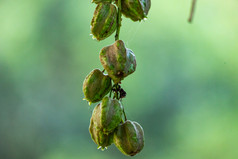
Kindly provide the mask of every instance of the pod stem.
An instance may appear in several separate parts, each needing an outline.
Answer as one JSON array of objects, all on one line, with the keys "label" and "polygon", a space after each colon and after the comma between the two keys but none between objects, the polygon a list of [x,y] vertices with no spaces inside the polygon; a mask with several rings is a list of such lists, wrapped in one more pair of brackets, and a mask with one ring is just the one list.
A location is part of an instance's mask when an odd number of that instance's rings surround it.
[{"label": "pod stem", "polygon": [[125,114],[124,105],[123,107],[123,112],[125,120],[126,121],[127,121],[126,112]]},{"label": "pod stem", "polygon": [[118,86],[118,84],[114,84],[112,88],[112,89],[114,92],[114,98],[113,96],[114,100],[116,98],[118,101],[120,99],[118,89],[119,84]]},{"label": "pod stem", "polygon": [[122,16],[121,11],[121,0],[118,0],[118,8],[117,23],[117,29],[115,37],[115,41],[119,40],[119,37],[121,25],[121,19],[122,21],[121,16]]},{"label": "pod stem", "polygon": [[110,99],[111,98],[112,90],[111,88],[109,95]]}]

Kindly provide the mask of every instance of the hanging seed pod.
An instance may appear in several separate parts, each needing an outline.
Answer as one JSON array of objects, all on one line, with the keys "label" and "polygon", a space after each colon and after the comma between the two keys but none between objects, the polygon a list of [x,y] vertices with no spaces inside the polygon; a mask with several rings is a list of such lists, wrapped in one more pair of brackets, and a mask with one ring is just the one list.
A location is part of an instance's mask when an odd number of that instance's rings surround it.
[{"label": "hanging seed pod", "polygon": [[104,97],[101,103],[95,107],[93,112],[93,116],[95,120],[95,124],[106,134],[108,134],[114,131],[115,128],[119,125],[122,120],[122,113],[123,111],[122,106],[119,100],[115,99],[111,99],[110,97]]},{"label": "hanging seed pod", "polygon": [[100,53],[100,60],[104,68],[108,73],[108,74],[113,80],[115,84],[120,82],[122,80],[127,76],[134,72],[136,69],[136,61],[135,56],[131,50],[126,48],[124,42],[121,40],[117,40],[115,43],[109,46],[103,48]]},{"label": "hanging seed pod", "polygon": [[89,131],[91,135],[91,137],[96,144],[98,145],[98,149],[102,148],[100,149],[104,150],[107,147],[111,145],[113,141],[113,134],[107,134],[103,133],[103,132],[100,128],[95,121],[96,121],[94,114],[91,118],[90,122]]},{"label": "hanging seed pod", "polygon": [[121,10],[123,14],[124,15],[134,21],[140,21],[147,17],[149,10],[151,6],[151,0],[122,0],[121,3]]},{"label": "hanging seed pod", "polygon": [[111,3],[113,1],[111,0],[92,0],[92,3],[94,3],[98,4],[104,2],[105,2]]},{"label": "hanging seed pod", "polygon": [[144,133],[142,127],[136,122],[130,121],[128,120],[124,123],[119,125],[116,131],[115,130],[113,141],[116,146],[123,154],[133,156],[140,152],[143,148],[144,144]]},{"label": "hanging seed pod", "polygon": [[103,74],[103,72],[98,69],[95,69],[89,73],[85,79],[83,85],[83,92],[85,96],[85,99],[89,102],[95,103],[96,102],[101,101],[104,96],[109,93],[110,90],[112,86],[111,82],[111,78],[107,75]]},{"label": "hanging seed pod", "polygon": [[[116,7],[112,4],[108,3],[99,3],[96,8],[91,23],[91,32],[94,37],[95,38],[99,41],[103,40],[108,37],[116,30],[117,26],[117,11]],[[97,2],[99,2],[98,0]]]}]

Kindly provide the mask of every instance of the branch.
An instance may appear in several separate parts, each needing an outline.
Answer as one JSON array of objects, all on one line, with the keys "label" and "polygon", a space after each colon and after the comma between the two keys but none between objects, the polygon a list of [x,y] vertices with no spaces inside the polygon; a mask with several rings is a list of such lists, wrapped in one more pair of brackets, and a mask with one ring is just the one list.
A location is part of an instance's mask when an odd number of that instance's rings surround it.
[{"label": "branch", "polygon": [[192,4],[190,12],[190,15],[188,21],[190,23],[192,23],[193,18],[196,4],[196,0],[192,0]]}]

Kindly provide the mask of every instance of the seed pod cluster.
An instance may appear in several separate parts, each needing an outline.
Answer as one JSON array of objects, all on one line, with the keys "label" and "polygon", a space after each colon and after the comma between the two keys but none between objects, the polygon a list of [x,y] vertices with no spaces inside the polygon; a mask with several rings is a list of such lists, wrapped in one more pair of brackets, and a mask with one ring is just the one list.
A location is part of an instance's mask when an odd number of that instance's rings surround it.
[{"label": "seed pod cluster", "polygon": [[99,58],[104,70],[96,69],[92,70],[86,77],[83,83],[83,91],[85,98],[89,104],[101,102],[94,107],[90,122],[89,130],[92,140],[103,150],[113,143],[124,155],[134,156],[142,150],[144,146],[144,132],[142,127],[137,122],[133,121],[127,120],[123,105],[122,104],[122,99],[125,98],[127,93],[121,87],[122,80],[136,71],[136,59],[132,50],[127,48],[122,40],[119,40],[119,35],[121,24],[121,17],[122,13],[126,17],[134,21],[140,21],[146,18],[151,5],[150,0],[92,0],[93,3],[97,4],[91,23],[91,32],[95,39],[99,41],[106,39],[116,31],[115,39],[114,43],[101,49],[99,56]]}]

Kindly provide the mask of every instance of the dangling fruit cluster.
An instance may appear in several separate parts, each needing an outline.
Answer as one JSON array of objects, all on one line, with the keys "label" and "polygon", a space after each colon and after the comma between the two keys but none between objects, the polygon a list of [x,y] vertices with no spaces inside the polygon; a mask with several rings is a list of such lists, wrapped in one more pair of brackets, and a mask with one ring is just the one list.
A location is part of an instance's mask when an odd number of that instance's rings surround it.
[{"label": "dangling fruit cluster", "polygon": [[126,98],[126,92],[121,87],[121,81],[136,70],[136,59],[134,54],[131,50],[127,48],[122,40],[119,40],[119,35],[121,24],[121,17],[122,13],[126,17],[134,21],[140,21],[146,18],[151,5],[150,0],[93,0],[92,2],[97,4],[91,23],[91,32],[94,38],[100,41],[105,39],[111,35],[116,31],[115,42],[111,45],[104,47],[100,52],[99,58],[104,70],[95,69],[88,74],[84,81],[83,86],[84,99],[88,101],[89,104],[93,103],[100,102],[94,109],[90,121],[89,131],[94,142],[103,150],[113,143],[123,154],[133,156],[140,152],[143,148],[144,144],[144,134],[143,129],[138,122],[127,120],[123,105],[122,104],[122,98]]}]

